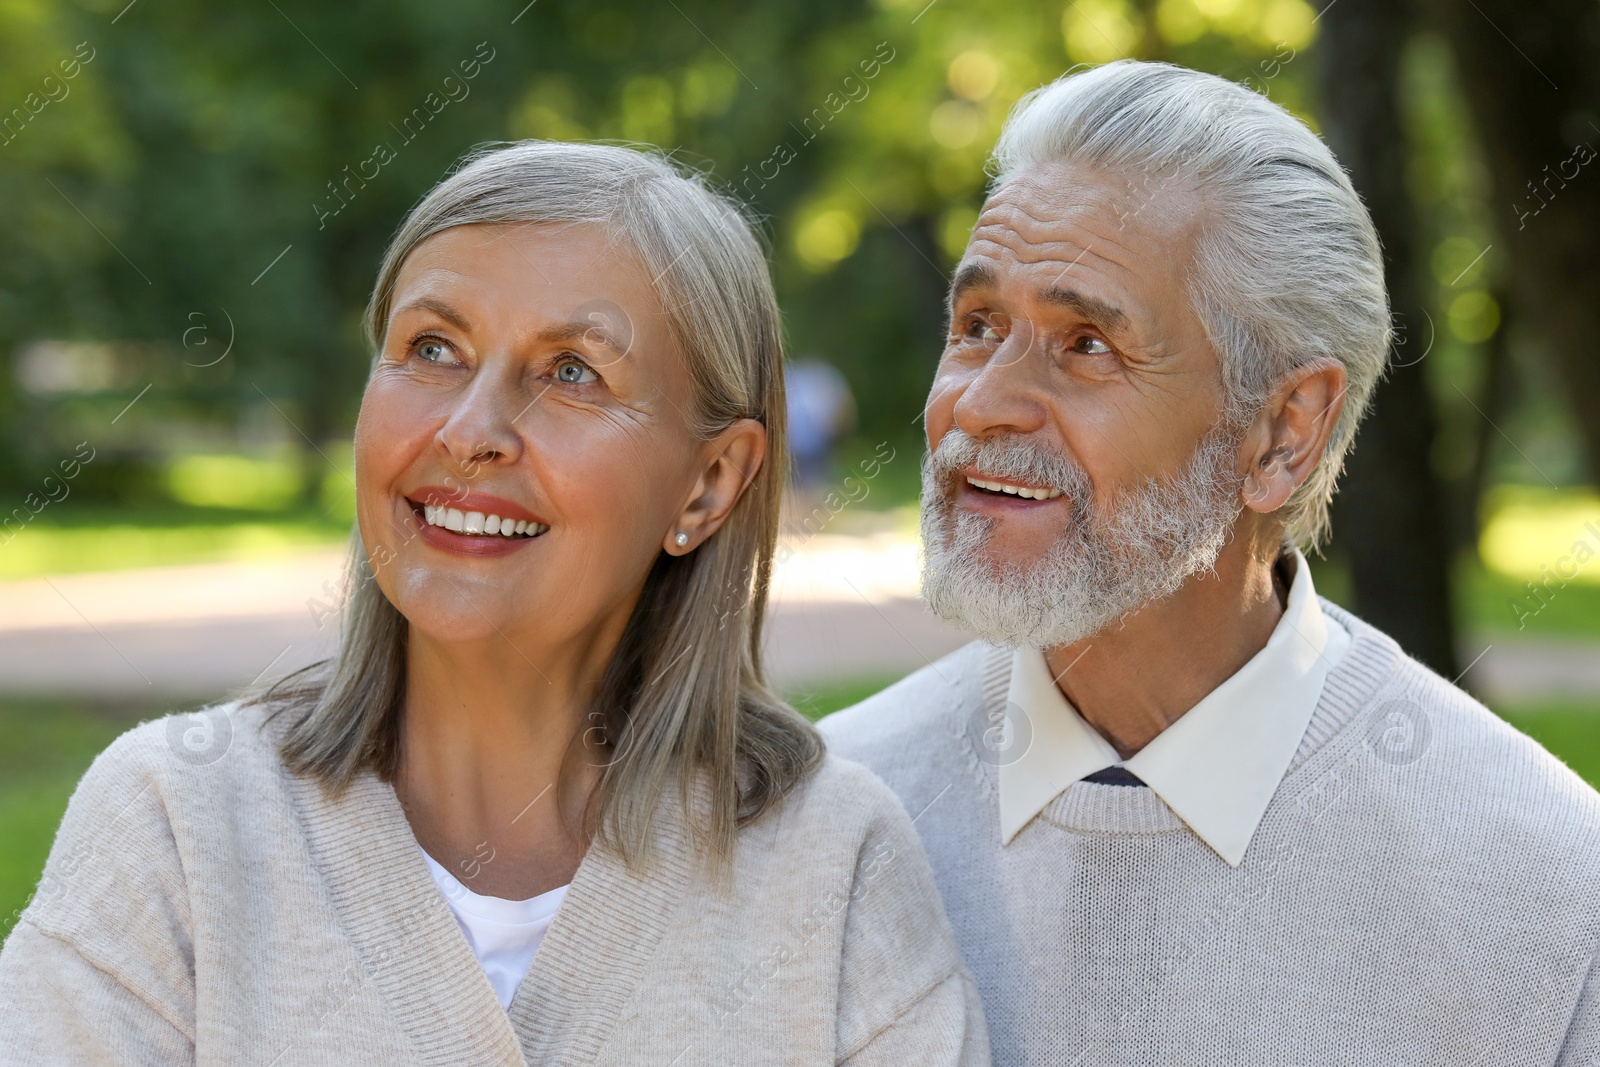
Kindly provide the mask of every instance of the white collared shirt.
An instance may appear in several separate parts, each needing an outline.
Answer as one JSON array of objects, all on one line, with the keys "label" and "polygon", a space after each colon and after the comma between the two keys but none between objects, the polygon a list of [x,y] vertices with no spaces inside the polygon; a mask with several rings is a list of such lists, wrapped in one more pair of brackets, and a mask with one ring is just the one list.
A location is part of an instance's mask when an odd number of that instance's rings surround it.
[{"label": "white collared shirt", "polygon": [[1242,667],[1127,761],[1070,704],[1057,686],[1042,651],[1022,648],[1014,652],[1007,715],[1025,715],[1032,738],[1017,758],[998,767],[1002,845],[1007,844],[1053,800],[1077,780],[1119,764],[1142,780],[1192,831],[1231,866],[1238,865],[1306,730],[1330,670],[1351,644],[1348,630],[1321,611],[1304,556],[1294,550],[1295,569],[1286,609],[1265,646]]}]

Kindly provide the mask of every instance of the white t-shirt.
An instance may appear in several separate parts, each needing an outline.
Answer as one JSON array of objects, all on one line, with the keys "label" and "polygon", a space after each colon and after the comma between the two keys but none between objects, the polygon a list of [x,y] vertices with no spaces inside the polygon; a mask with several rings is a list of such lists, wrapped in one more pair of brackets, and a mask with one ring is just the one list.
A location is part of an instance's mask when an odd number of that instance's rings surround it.
[{"label": "white t-shirt", "polygon": [[562,886],[528,900],[510,900],[473,893],[423,849],[423,855],[436,882],[452,910],[465,937],[481,964],[503,1007],[508,1009],[516,990],[527,973],[545,934],[552,922],[568,888]]}]

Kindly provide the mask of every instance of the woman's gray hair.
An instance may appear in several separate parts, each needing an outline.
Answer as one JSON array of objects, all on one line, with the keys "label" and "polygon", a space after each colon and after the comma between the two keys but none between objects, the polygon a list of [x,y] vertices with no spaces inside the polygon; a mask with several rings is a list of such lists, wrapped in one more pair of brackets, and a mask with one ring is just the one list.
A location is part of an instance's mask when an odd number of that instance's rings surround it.
[{"label": "woman's gray hair", "polygon": [[1289,371],[1322,357],[1339,360],[1348,372],[1344,406],[1321,460],[1280,512],[1286,541],[1306,549],[1320,545],[1329,533],[1329,506],[1348,449],[1388,358],[1392,331],[1380,244],[1366,208],[1329,148],[1307,127],[1269,99],[1220,77],[1168,64],[1123,60],[1069,74],[1023,97],[1006,122],[990,163],[997,185],[1029,165],[1061,160],[1122,174],[1134,182],[1124,217],[1135,214],[1168,186],[1198,193],[1205,210],[1189,279],[1190,298],[1221,360],[1230,421],[1252,418]]},{"label": "woman's gray hair", "polygon": [[[814,728],[769,691],[762,672],[761,643],[787,458],[779,314],[762,246],[734,203],[658,153],[604,145],[524,141],[477,149],[416,205],[395,234],[382,262],[365,321],[374,348],[381,350],[395,281],[408,255],[425,239],[455,226],[489,224],[597,225],[640,263],[655,285],[692,380],[691,430],[708,440],[739,419],[757,419],[767,427],[766,460],[720,530],[690,554],[657,558],[584,724],[583,734],[608,750],[598,784],[585,809],[585,828],[635,861],[648,857],[656,805],[672,781],[715,855],[726,856],[738,828],[773,808],[822,758],[822,743]],[[372,565],[357,536],[349,572],[340,651],[332,658],[252,697],[295,715],[281,750],[288,766],[339,789],[365,769],[390,780],[397,766],[399,725],[405,694],[407,624],[372,579]],[[709,786],[708,806],[700,813],[690,795]],[[575,736],[569,760],[586,750]]]}]

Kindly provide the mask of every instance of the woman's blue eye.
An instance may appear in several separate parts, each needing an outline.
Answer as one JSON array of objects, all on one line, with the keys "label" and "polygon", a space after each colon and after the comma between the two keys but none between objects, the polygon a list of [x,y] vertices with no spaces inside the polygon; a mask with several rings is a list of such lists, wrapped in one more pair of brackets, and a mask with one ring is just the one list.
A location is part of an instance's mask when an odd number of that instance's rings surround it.
[{"label": "woman's blue eye", "polygon": [[439,363],[446,362],[450,357],[449,349],[439,341],[431,340],[424,340],[417,347],[417,355],[426,361]]},{"label": "woman's blue eye", "polygon": [[556,375],[559,381],[568,384],[585,384],[598,380],[597,375],[587,365],[580,361],[572,359],[568,359],[559,364],[556,370]]}]

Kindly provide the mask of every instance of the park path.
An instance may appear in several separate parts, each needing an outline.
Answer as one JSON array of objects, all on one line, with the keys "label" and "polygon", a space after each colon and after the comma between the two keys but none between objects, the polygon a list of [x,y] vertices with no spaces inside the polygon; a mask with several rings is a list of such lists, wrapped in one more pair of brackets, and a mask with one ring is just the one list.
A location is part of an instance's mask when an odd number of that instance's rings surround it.
[{"label": "park path", "polygon": [[[53,576],[0,583],[0,695],[62,696],[141,705],[209,699],[251,680],[276,676],[327,655],[337,635],[337,600],[344,550],[327,546],[267,560]],[[784,689],[861,679],[890,679],[920,667],[967,641],[961,633],[927,613],[918,599],[915,534],[887,531],[859,536],[823,534],[789,545],[777,570],[767,644],[769,674]],[[1469,635],[1462,647],[1462,662],[1473,661],[1467,683],[1493,703],[1576,698],[1600,703],[1600,643]]]}]

